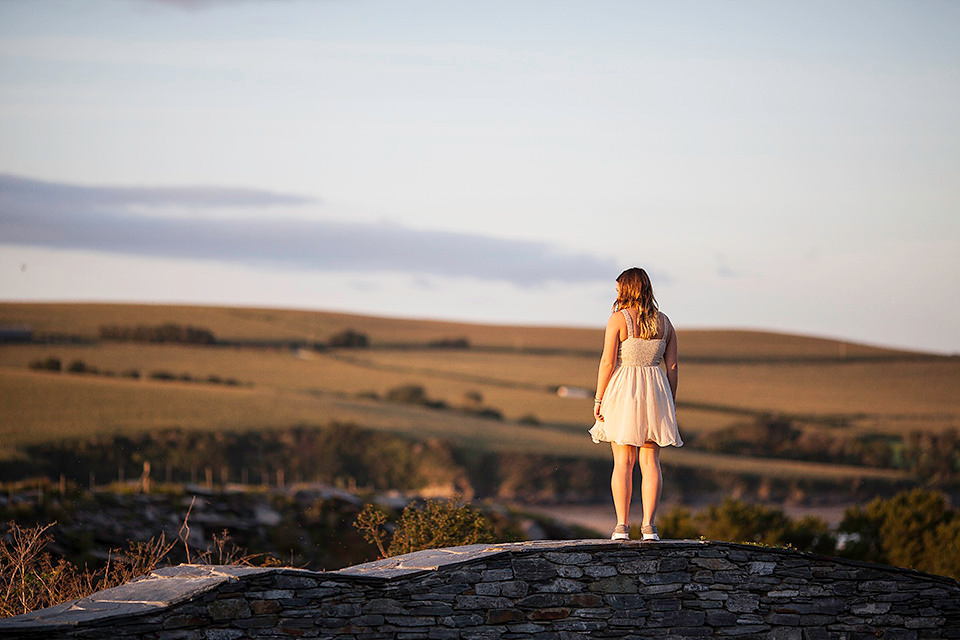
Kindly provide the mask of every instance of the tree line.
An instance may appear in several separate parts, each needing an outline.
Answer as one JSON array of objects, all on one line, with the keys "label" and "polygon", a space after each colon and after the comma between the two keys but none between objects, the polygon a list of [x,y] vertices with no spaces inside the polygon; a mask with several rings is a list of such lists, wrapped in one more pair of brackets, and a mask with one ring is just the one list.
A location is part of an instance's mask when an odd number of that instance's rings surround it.
[{"label": "tree line", "polygon": [[140,342],[151,343],[174,343],[208,345],[216,342],[213,332],[208,329],[173,323],[165,323],[158,325],[141,325],[130,326],[118,325],[105,325],[100,327],[99,332],[100,339],[105,340]]},{"label": "tree line", "polygon": [[872,434],[857,436],[798,428],[793,420],[776,416],[761,416],[751,422],[743,423],[710,432],[709,437],[697,442],[697,447],[726,454],[771,457],[908,470],[928,485],[946,488],[956,487],[960,482],[960,432],[953,427],[938,433],[915,430],[904,436]]}]

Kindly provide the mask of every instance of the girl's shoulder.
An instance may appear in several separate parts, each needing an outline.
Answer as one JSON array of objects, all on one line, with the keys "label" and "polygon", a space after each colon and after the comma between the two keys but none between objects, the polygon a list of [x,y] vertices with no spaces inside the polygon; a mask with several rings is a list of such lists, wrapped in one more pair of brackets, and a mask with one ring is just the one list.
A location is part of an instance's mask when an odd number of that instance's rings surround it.
[{"label": "girl's shoulder", "polygon": [[[608,320],[608,326],[613,326],[626,329],[627,321],[623,310],[618,310],[611,314]],[[632,319],[634,315],[630,314],[630,318]],[[628,309],[626,313],[630,313]]]}]

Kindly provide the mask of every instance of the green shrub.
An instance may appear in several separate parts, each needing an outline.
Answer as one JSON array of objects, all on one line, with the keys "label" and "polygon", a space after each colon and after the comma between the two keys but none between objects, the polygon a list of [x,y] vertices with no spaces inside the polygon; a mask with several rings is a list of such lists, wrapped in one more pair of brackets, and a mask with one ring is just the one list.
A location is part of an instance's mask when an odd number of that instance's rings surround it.
[{"label": "green shrub", "polygon": [[864,508],[856,507],[848,509],[837,531],[849,537],[840,553],[844,556],[916,569],[960,578],[960,545],[957,541],[957,533],[960,529],[960,511],[950,507],[944,494],[926,489],[914,489],[901,492],[889,499],[879,498],[872,501]]},{"label": "green shrub", "polygon": [[701,537],[732,542],[756,543],[774,546],[789,546],[802,550],[823,553],[833,553],[836,543],[826,523],[821,518],[805,517],[797,521],[790,519],[782,510],[727,498],[719,505],[712,505],[695,516],[687,509],[682,507],[674,508],[659,519],[658,527],[666,538],[691,539]]},{"label": "green shrub", "polygon": [[382,557],[395,556],[426,549],[450,547],[481,543],[495,542],[493,525],[489,517],[457,497],[445,500],[427,500],[422,503],[411,503],[404,508],[391,538],[389,547],[385,549],[387,515],[380,509],[368,503],[357,517],[354,524],[368,542],[376,545]]},{"label": "green shrub", "polygon": [[[663,516],[657,518],[658,529],[664,539],[697,539],[701,534],[701,530],[697,525],[691,512],[688,508],[682,507],[675,507],[668,512]],[[640,534],[638,530],[637,532],[631,532],[631,536],[635,538],[634,533]]]}]

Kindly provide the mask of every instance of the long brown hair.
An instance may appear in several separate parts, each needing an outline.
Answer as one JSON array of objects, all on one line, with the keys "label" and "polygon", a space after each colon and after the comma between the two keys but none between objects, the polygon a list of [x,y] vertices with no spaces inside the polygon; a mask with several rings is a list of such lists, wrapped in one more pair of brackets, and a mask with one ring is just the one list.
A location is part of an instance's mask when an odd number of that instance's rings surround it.
[{"label": "long brown hair", "polygon": [[623,309],[631,309],[635,310],[638,329],[637,336],[644,339],[651,339],[658,333],[658,307],[649,276],[642,268],[634,267],[624,271],[617,277],[618,289],[618,296],[613,306],[614,313]]}]

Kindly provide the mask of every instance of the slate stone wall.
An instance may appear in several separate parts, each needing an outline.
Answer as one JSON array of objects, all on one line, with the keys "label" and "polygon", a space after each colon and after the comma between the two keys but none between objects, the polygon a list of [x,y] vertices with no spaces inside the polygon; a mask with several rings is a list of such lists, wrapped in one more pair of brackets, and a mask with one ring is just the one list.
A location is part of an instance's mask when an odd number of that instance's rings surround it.
[{"label": "slate stone wall", "polygon": [[0,622],[0,637],[35,638],[135,638],[181,640],[232,640],[246,638],[300,638],[468,640],[494,638],[674,638],[741,637],[801,640],[879,638],[960,638],[960,582],[899,568],[826,558],[792,551],[717,542],[671,541],[651,543],[586,540],[472,546],[422,552],[326,573],[290,569],[184,566],[160,570],[148,578],[71,603]]}]

